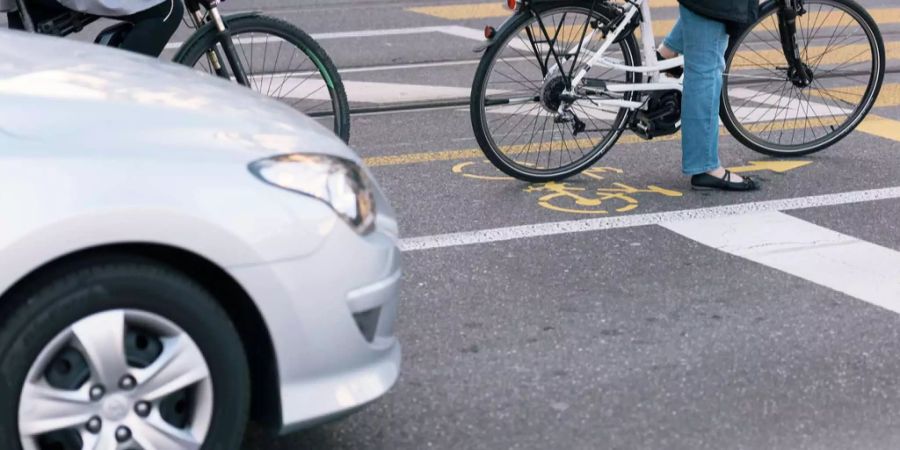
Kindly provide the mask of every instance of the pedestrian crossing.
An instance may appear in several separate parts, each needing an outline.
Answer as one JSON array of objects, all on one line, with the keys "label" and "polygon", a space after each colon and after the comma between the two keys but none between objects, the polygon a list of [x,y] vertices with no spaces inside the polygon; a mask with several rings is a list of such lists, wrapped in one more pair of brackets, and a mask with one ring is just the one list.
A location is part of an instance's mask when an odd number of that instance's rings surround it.
[{"label": "pedestrian crossing", "polygon": [[480,245],[507,241],[639,227],[657,226],[708,247],[799,278],[896,313],[900,313],[900,250],[870,242],[791,215],[790,211],[865,203],[875,201],[897,201],[900,197],[900,187],[755,202],[686,210],[533,224],[406,238],[399,243],[404,252],[417,252],[452,247]]},{"label": "pedestrian crossing", "polygon": [[779,211],[766,211],[730,216],[679,221],[662,224],[664,228],[707,246],[795,276],[900,314],[900,252],[802,220]]}]

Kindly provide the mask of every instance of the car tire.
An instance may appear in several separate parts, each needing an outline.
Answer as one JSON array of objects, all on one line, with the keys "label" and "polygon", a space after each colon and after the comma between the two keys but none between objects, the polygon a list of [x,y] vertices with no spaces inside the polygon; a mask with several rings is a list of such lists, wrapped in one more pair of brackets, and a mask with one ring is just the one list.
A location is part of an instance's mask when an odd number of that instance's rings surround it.
[{"label": "car tire", "polygon": [[[142,386],[141,376],[133,357],[137,343],[128,344],[129,338],[149,349],[147,339],[136,341],[133,333],[145,326],[144,318],[169,330],[182,330],[183,334],[159,334],[155,351],[156,359],[182,351],[163,352],[171,342],[195,344],[191,353],[179,360],[189,362],[180,365],[148,362],[145,368],[161,367],[155,379],[167,379],[173,368],[206,366],[202,381],[179,391],[185,400],[178,408],[189,410],[184,426],[195,427],[197,422],[203,422],[202,449],[237,449],[246,427],[250,401],[249,372],[241,340],[226,312],[207,291],[180,272],[151,260],[126,256],[106,255],[52,269],[50,273],[30,281],[2,300],[0,318],[0,448],[9,449],[52,447],[20,435],[20,404],[28,385],[51,383],[51,363],[57,364],[63,351],[56,348],[84,349],[80,343],[59,344],[67,339],[89,342],[76,333],[80,324],[98,324],[84,321],[100,317],[122,317],[122,333],[103,331],[109,335],[124,336],[126,343],[120,348],[126,355],[127,373],[135,373],[138,380],[132,398],[149,392],[151,385]],[[158,409],[144,418],[157,420],[165,415],[163,403],[171,399],[165,398],[154,404]],[[129,392],[119,391],[121,384],[109,388],[108,400],[117,402]],[[88,356],[89,379],[76,377],[93,386],[98,372]],[[127,402],[129,420],[136,420],[137,406],[133,398]],[[89,427],[80,425],[60,432],[71,438],[73,432],[86,433]],[[122,426],[112,424],[94,434],[114,433]],[[48,354],[54,355],[44,369],[37,363],[39,358],[46,362]],[[112,410],[104,403],[98,403],[104,414]],[[190,390],[199,390],[203,385],[203,394],[185,394]],[[97,334],[93,342],[100,342],[106,334]],[[153,429],[148,424],[136,429]],[[165,445],[173,450],[182,445]],[[138,442],[137,430],[131,438]],[[197,418],[202,407],[202,420]],[[46,442],[46,432],[40,436]]]}]

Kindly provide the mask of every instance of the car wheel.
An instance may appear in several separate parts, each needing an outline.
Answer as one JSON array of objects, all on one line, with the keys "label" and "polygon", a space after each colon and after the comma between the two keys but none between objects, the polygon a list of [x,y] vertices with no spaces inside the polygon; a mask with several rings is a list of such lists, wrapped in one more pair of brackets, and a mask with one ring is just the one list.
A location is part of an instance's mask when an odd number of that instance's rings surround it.
[{"label": "car wheel", "polygon": [[239,337],[227,314],[203,288],[175,270],[141,259],[106,257],[60,271],[3,300],[4,318],[0,324],[0,448],[34,450],[107,449],[237,449],[245,428],[249,405],[249,375],[244,351]]}]

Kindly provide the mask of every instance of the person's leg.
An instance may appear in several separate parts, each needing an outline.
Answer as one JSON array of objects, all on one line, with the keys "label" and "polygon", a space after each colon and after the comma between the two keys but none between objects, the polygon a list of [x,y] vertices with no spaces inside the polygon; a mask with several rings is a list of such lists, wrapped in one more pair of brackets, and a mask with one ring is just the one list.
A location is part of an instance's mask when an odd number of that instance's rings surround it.
[{"label": "person's leg", "polygon": [[128,34],[119,48],[155,57],[159,56],[179,26],[184,12],[183,3],[179,0],[167,0],[159,5],[131,16],[116,18],[131,23],[135,26]]},{"label": "person's leg", "polygon": [[667,59],[675,57],[683,53],[684,43],[682,20],[679,18],[672,29],[658,49],[658,51],[663,58]]},{"label": "person's leg", "polygon": [[683,91],[682,119],[683,174],[690,175],[712,172],[718,172],[721,168],[718,151],[719,133],[718,115],[723,73],[725,68],[724,54],[728,44],[728,37],[723,23],[700,16],[681,6],[680,11],[680,20],[684,25],[682,54],[685,58],[685,71]]}]

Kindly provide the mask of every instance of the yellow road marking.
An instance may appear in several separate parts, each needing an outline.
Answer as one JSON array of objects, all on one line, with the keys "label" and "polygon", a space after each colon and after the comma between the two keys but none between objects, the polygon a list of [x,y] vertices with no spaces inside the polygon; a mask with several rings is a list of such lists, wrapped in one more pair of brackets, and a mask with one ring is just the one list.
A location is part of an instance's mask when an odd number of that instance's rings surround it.
[{"label": "yellow road marking", "polygon": [[[364,163],[370,167],[391,166],[443,161],[453,161],[478,158],[485,156],[480,149],[466,149],[464,150],[456,150],[416,153],[397,155],[380,156],[365,158]],[[619,139],[618,144],[632,144],[645,141],[635,135],[624,135]],[[555,142],[555,148],[560,148],[564,145],[572,145],[583,144],[584,140],[570,140]],[[517,145],[507,149],[508,154],[523,153],[528,145]],[[670,141],[680,139],[680,134],[655,138],[654,142]],[[532,144],[531,149],[538,150]]]},{"label": "yellow road marking", "polygon": [[761,171],[770,171],[778,173],[783,173],[811,164],[812,161],[773,160],[772,160],[770,161],[749,161],[747,165],[743,166],[727,168],[732,172],[737,173],[741,173]]},{"label": "yellow road marking", "polygon": [[[816,62],[817,66],[825,66],[833,64],[845,64],[857,63],[871,60],[868,44],[853,44],[830,49],[826,46],[808,47],[808,59]],[[732,64],[732,69],[754,69],[761,65],[765,67],[783,66],[785,58],[782,50],[770,49],[764,50],[743,50],[737,53]],[[890,42],[885,45],[888,59],[900,59],[900,42]]]},{"label": "yellow road marking", "polygon": [[[483,157],[483,152],[478,148],[472,149],[439,151],[370,157],[364,159],[365,164],[372,167],[394,166],[443,161],[460,161]],[[885,138],[900,141],[900,121],[873,115],[869,115],[865,121],[858,127],[859,131]],[[883,85],[875,106],[882,107],[900,106],[900,83],[889,83]],[[830,87],[829,94],[834,97],[855,103],[865,90],[865,86]],[[566,145],[584,145],[588,140],[557,141],[553,146],[545,145],[539,150],[535,146],[519,145],[507,148],[508,155],[531,151],[562,148]],[[783,129],[788,130],[810,125],[808,120],[792,120],[777,124],[774,130]],[[815,119],[815,126],[840,125],[847,117],[823,117]],[[633,134],[624,134],[616,144],[630,145],[647,141]],[[746,126],[750,131],[773,130],[772,123],[767,122]],[[680,139],[680,132],[673,135],[657,137],[652,142],[668,142]],[[728,136],[728,131],[721,127],[719,135]]]},{"label": "yellow road marking", "polygon": [[478,19],[501,17],[511,16],[512,12],[499,2],[488,3],[466,4],[453,5],[409,8],[406,11],[414,12],[444,19],[451,20]]},{"label": "yellow road marking", "polygon": [[[448,20],[484,19],[510,16],[512,12],[504,6],[502,2],[496,1],[491,3],[477,3],[407,8],[407,11],[419,13]],[[814,26],[818,28],[829,28],[843,26],[850,23],[851,17],[845,14],[827,15],[823,18],[814,17],[808,20],[815,22],[809,25],[800,20],[802,26]],[[868,10],[879,25],[893,24],[900,23],[900,8],[873,8]],[[676,20],[655,20],[653,24],[654,35],[658,37],[664,37],[674,26]],[[678,6],[677,0],[656,0],[651,2],[652,8],[666,8]],[[762,24],[762,30],[770,30],[776,25],[770,20]]]},{"label": "yellow road marking", "polygon": [[[853,25],[855,21],[849,14],[843,12],[839,12],[834,14],[828,13],[823,13],[825,18],[812,14],[797,19],[798,26],[806,30],[812,29],[842,27],[848,30],[853,29],[848,26]],[[871,8],[867,10],[879,26],[900,23],[900,8]],[[762,25],[761,29],[770,31],[777,34],[778,27],[775,16],[770,16]]]},{"label": "yellow road marking", "polygon": [[[472,149],[440,151],[369,157],[364,159],[364,163],[370,167],[379,167],[405,165],[443,161],[456,161],[480,158],[484,156],[483,152],[478,148]],[[505,149],[507,154],[517,154],[529,151],[561,149],[565,146],[584,145],[587,140],[569,140],[567,141],[559,141],[553,144],[552,148],[546,144],[540,149],[533,145],[520,145],[510,146]],[[634,134],[625,134],[617,141],[617,145],[622,144],[627,145],[648,142]],[[805,121],[796,120],[778,124],[780,128],[787,129],[797,128],[806,125]],[[681,134],[677,133],[672,135],[661,136],[653,139],[652,142],[667,142],[680,140]],[[728,136],[727,129],[720,128],[720,136]],[[759,124],[759,127],[772,125]],[[752,131],[756,126],[749,126]],[[827,125],[827,119],[823,119]]]},{"label": "yellow road marking", "polygon": [[[381,167],[406,165],[444,161],[461,161],[484,157],[483,153],[479,148],[474,149],[452,150],[369,157],[364,159],[364,163],[370,167]],[[865,121],[858,126],[857,130],[880,137],[900,141],[900,121],[869,115]],[[779,129],[789,130],[808,125],[808,121],[802,120],[792,120],[777,124]],[[622,135],[617,144],[628,145],[642,143],[647,141],[633,134]],[[507,154],[515,154],[535,150],[535,146],[518,145],[507,148]],[[681,139],[680,133],[654,138],[652,142],[669,142]],[[831,118],[816,119],[816,125],[821,126],[842,122],[843,118],[839,119]],[[571,140],[566,142],[560,141],[554,144],[553,148],[561,148],[565,145],[573,145],[584,144],[584,140]],[[751,130],[771,129],[771,123],[763,123],[747,126]],[[724,127],[720,129],[720,136],[730,135]],[[551,148],[545,144],[544,148]]]},{"label": "yellow road marking", "polygon": [[[849,64],[871,61],[870,48],[868,44],[850,44],[848,45],[832,45],[809,46],[805,51],[806,58],[817,66],[827,66],[837,64],[845,67]],[[772,47],[764,49],[754,49],[742,50],[737,53],[732,64],[732,70],[757,70],[785,65],[785,58],[782,50]],[[582,28],[570,26],[563,26],[557,38],[564,42],[572,42],[581,36]],[[900,60],[900,41],[893,41],[885,44],[886,60]],[[663,31],[657,31],[657,35],[665,35],[674,24],[660,23],[659,28],[668,27]],[[551,37],[556,35],[556,28],[550,27],[547,32]]]},{"label": "yellow road marking", "polygon": [[[822,18],[811,17],[808,24],[804,19],[798,19],[798,23],[802,26],[808,28],[815,26],[816,29],[827,28],[845,27],[852,24],[852,17],[846,14],[829,14]],[[877,23],[881,26],[900,23],[900,8],[873,8],[867,10],[875,19]],[[653,25],[654,35],[658,37],[662,37],[667,35],[675,25],[676,20],[654,20]],[[769,19],[762,23],[760,27],[756,29],[755,33],[766,30],[773,32],[777,37],[777,24],[773,19]],[[639,28],[636,36],[640,36]]]},{"label": "yellow road marking", "polygon": [[870,115],[858,126],[858,130],[880,137],[896,141],[900,141],[900,121],[886,118],[874,115]]},{"label": "yellow road marking", "polygon": [[451,170],[454,173],[459,174],[465,177],[482,180],[499,181],[509,181],[514,180],[513,178],[505,175],[481,175],[466,173],[465,170],[469,167],[475,165],[476,161],[467,161],[456,164]]},{"label": "yellow road marking", "polygon": [[[852,22],[851,16],[844,14],[830,14],[809,24],[810,28],[814,24],[817,29],[822,28],[844,27]],[[869,10],[879,25],[894,24],[900,23],[900,8],[874,8]],[[659,37],[664,37],[671,31],[677,20],[661,20],[657,19],[653,21],[654,36]],[[561,33],[561,39],[566,42],[569,42],[580,37],[582,32],[582,26],[570,26],[566,25]],[[777,26],[773,20],[766,20],[756,32],[765,30],[772,31],[777,37]],[[555,27],[547,27],[548,33],[552,36],[555,31]],[[566,31],[565,28],[574,28],[577,30],[571,31]],[[636,33],[636,37],[640,37],[640,28]],[[510,15],[508,9],[506,15]],[[809,19],[813,21],[817,19]]]},{"label": "yellow road marking", "polygon": [[[849,86],[845,87],[828,87],[826,96],[822,93],[816,94],[817,96],[838,99],[855,104],[859,102],[866,89],[866,86]],[[900,105],[900,83],[883,84],[875,105],[877,107],[887,107]]]}]

